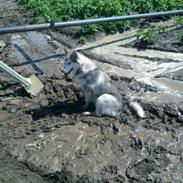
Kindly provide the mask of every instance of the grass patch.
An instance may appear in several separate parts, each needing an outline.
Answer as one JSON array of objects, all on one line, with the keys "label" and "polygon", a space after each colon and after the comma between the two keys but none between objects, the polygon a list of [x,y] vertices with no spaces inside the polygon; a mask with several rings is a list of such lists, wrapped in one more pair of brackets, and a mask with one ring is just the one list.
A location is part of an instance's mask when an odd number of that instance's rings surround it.
[{"label": "grass patch", "polygon": [[[71,20],[92,18],[103,17],[118,16],[127,15],[131,14],[135,12],[142,13],[157,11],[164,11],[176,9],[183,9],[183,0],[20,0],[19,2],[26,10],[30,10],[35,18],[35,21],[38,23],[53,21],[66,21]],[[109,32],[124,30],[132,25],[134,23],[131,21],[122,21],[124,22],[108,23],[97,25],[82,26],[82,33],[92,33],[96,32],[100,30],[104,31]]]},{"label": "grass patch", "polygon": [[137,31],[137,36],[140,41],[146,44],[153,44],[155,38],[158,33],[157,32],[157,28],[155,26],[151,26],[147,29],[139,29],[138,33]]},{"label": "grass patch", "polygon": [[178,36],[178,40],[183,46],[183,32],[182,34]]}]

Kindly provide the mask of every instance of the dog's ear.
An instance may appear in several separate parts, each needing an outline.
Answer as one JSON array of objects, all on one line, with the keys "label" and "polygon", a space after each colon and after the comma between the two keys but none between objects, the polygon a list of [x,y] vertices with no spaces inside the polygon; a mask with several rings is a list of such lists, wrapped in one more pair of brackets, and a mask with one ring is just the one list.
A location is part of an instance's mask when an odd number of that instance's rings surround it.
[{"label": "dog's ear", "polygon": [[68,49],[64,47],[64,54],[66,58],[69,53],[69,50]]},{"label": "dog's ear", "polygon": [[63,60],[67,61],[70,56],[70,53],[68,49],[64,47],[64,55],[65,59]]},{"label": "dog's ear", "polygon": [[78,62],[78,52],[75,50],[73,50],[71,54],[71,58],[74,62]]},{"label": "dog's ear", "polygon": [[72,53],[74,57],[74,58],[78,58],[78,52],[75,50],[73,50],[73,53]]}]

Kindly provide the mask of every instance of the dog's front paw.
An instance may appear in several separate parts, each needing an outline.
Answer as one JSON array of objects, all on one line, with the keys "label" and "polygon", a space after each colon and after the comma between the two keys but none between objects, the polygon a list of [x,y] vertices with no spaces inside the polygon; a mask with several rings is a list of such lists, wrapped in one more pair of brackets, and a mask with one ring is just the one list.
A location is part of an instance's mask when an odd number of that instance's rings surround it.
[{"label": "dog's front paw", "polygon": [[86,111],[81,114],[85,116],[90,116],[92,113],[88,111]]}]

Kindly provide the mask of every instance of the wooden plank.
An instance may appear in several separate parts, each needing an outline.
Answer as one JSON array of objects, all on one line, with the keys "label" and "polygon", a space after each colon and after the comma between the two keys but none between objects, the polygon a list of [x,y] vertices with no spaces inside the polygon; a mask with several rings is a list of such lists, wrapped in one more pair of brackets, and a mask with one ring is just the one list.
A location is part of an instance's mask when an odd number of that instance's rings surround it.
[{"label": "wooden plank", "polygon": [[149,49],[143,50],[139,50],[135,48],[130,48],[120,47],[109,45],[108,46],[104,46],[99,48],[96,48],[92,50],[93,54],[95,52],[102,52],[100,53],[108,52],[117,54],[125,56],[130,56],[137,57],[141,58],[150,59],[156,60],[156,58],[159,59],[163,59],[166,61],[164,62],[171,60],[182,62],[183,62],[183,54],[181,53],[166,52],[162,51],[153,50]]}]

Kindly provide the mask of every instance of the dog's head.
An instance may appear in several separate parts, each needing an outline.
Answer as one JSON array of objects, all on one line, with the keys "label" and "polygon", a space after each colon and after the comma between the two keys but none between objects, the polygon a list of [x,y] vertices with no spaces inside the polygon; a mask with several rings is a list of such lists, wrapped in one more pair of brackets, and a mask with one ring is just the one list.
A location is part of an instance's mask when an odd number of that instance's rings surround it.
[{"label": "dog's head", "polygon": [[87,73],[88,71],[93,69],[97,68],[96,64],[94,63],[89,59],[85,56],[81,54],[75,50],[73,50],[66,58],[64,64],[63,69],[62,67],[62,72],[64,72],[64,74],[68,76],[68,75],[72,78],[73,78],[79,75]]},{"label": "dog's head", "polygon": [[65,60],[63,68],[62,69],[62,73],[63,71],[65,75],[74,75],[79,68],[80,66],[80,64],[78,60],[78,54],[74,49],[71,54],[67,55],[66,59]]}]

